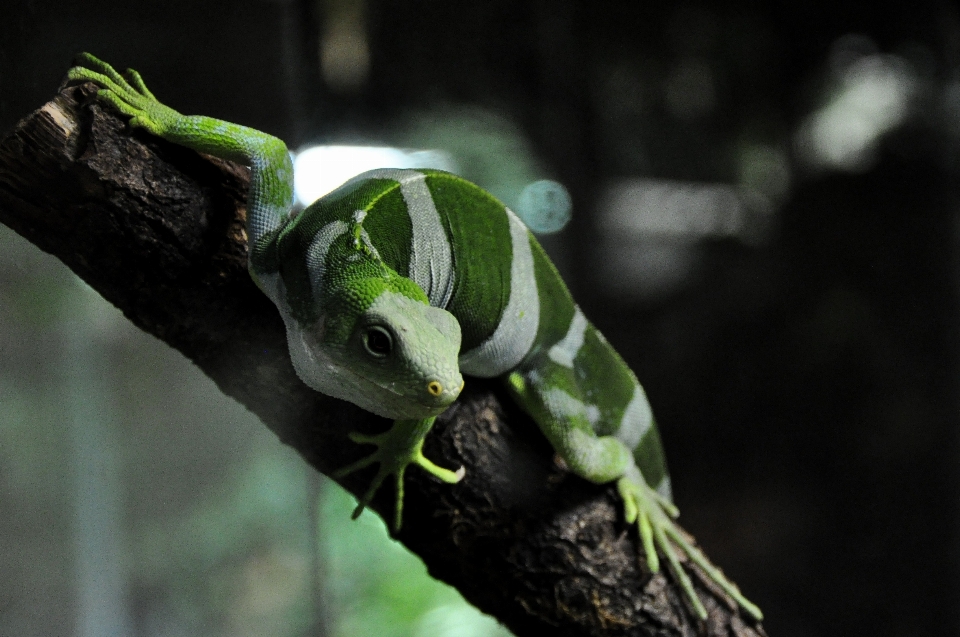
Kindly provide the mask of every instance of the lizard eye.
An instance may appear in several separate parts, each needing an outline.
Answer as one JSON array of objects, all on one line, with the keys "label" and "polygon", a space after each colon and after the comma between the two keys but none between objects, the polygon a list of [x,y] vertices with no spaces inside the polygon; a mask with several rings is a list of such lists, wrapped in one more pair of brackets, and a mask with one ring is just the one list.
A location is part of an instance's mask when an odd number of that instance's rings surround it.
[{"label": "lizard eye", "polygon": [[393,340],[389,332],[383,328],[378,326],[374,326],[367,329],[362,340],[368,353],[376,358],[384,358],[391,353],[393,345]]}]

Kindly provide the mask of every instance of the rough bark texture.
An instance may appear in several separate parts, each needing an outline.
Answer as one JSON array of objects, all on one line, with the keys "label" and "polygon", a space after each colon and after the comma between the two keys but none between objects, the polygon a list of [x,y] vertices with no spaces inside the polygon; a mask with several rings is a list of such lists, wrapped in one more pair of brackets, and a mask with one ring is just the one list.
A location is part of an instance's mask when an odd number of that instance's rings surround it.
[{"label": "rough bark texture", "polygon": [[[201,155],[128,128],[124,121],[94,102],[91,85],[69,88],[25,119],[0,144],[0,220],[47,252],[56,255],[137,325],[189,356],[228,395],[243,403],[318,470],[328,473],[370,451],[347,440],[347,431],[380,432],[390,424],[352,405],[317,394],[299,382],[288,358],[282,321],[270,302],[257,290],[247,275],[244,223],[247,169]],[[730,602],[693,577],[710,614],[703,625],[688,611],[671,577],[662,572],[651,577],[640,558],[636,532],[624,524],[613,487],[592,485],[564,471],[534,424],[508,401],[495,383],[471,379],[458,403],[439,418],[424,453],[443,467],[466,466],[466,479],[456,486],[437,483],[415,467],[407,473],[404,526],[397,538],[423,559],[432,575],[457,587],[470,602],[500,620],[520,637],[548,632],[558,636],[671,635],[763,636],[763,628],[740,616]],[[392,484],[380,490],[372,508],[390,517],[393,499]],[[341,481],[352,493],[362,492],[373,473],[370,468]]]}]

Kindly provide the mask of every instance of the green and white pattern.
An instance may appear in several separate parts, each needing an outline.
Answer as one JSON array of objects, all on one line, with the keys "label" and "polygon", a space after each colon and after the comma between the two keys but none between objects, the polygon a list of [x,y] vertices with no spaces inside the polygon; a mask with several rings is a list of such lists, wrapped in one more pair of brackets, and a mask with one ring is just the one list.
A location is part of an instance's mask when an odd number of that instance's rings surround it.
[{"label": "green and white pattern", "polygon": [[748,613],[759,620],[761,613],[693,546],[678,527],[661,443],[645,393],[629,368],[578,308],[552,263],[522,221],[489,193],[455,175],[437,170],[380,169],[358,176],[294,216],[290,214],[293,201],[293,173],[289,154],[282,141],[253,129],[206,117],[183,116],[158,102],[132,69],[123,74],[85,53],[68,78],[100,84],[99,98],[131,117],[131,124],[190,148],[249,165],[252,170],[248,207],[249,271],[259,286],[275,303],[285,323],[291,357],[300,378],[310,387],[396,421],[390,430],[378,436],[351,435],[353,441],[378,447],[370,455],[336,473],[338,477],[375,463],[380,469],[353,514],[358,516],[384,480],[393,476],[396,486],[395,530],[401,525],[404,471],[413,463],[448,483],[457,482],[465,474],[436,466],[422,455],[423,441],[435,419],[458,397],[464,382],[461,374],[502,379],[517,402],[535,421],[571,471],[597,484],[616,482],[628,523],[636,523],[650,571],[659,571],[659,548],[698,616],[707,614],[679,560],[678,551],[699,566]]}]

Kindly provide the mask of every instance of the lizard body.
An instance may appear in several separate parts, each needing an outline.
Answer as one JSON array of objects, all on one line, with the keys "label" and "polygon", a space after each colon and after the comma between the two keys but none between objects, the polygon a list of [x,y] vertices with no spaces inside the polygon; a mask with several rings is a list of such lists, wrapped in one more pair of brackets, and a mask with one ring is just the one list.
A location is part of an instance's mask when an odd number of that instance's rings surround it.
[{"label": "lizard body", "polygon": [[456,175],[436,170],[379,169],[356,177],[297,214],[293,214],[293,167],[286,147],[281,140],[253,129],[203,116],[184,116],[157,101],[134,70],[122,74],[86,53],[67,78],[101,85],[98,97],[131,118],[130,123],[168,140],[252,167],[247,223],[250,275],[277,307],[285,323],[291,358],[299,376],[309,387],[395,421],[390,430],[377,436],[350,435],[355,442],[376,445],[376,451],[335,473],[338,478],[375,463],[379,468],[353,514],[357,517],[384,481],[392,476],[396,482],[395,530],[401,525],[404,471],[411,463],[452,484],[465,475],[437,466],[422,455],[422,444],[436,417],[456,399],[464,384],[463,375],[502,379],[512,397],[533,419],[572,472],[597,484],[616,483],[627,522],[637,526],[649,570],[659,571],[659,548],[699,617],[707,614],[680,562],[678,548],[754,618],[762,614],[685,536],[672,520],[676,517],[662,446],[645,393],[631,370],[580,310],[540,245],[516,215],[486,191]]}]

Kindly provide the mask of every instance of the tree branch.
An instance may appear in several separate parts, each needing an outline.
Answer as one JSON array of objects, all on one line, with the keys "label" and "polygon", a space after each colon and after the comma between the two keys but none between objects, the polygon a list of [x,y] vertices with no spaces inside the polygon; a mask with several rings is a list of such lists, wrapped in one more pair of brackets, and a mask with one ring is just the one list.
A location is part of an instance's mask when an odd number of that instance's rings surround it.
[{"label": "tree branch", "polygon": [[[217,383],[222,391],[242,403],[317,469],[327,474],[370,451],[347,440],[347,431],[380,432],[390,424],[352,405],[314,393],[298,380],[289,360],[283,325],[273,305],[255,288],[246,271],[244,205],[248,174],[246,168],[198,154],[134,130],[94,101],[92,84],[63,89],[56,98],[26,118],[0,144],[0,220],[47,252],[53,253],[140,327],[181,351]],[[404,527],[397,538],[423,559],[432,575],[458,588],[470,602],[495,617],[521,637],[549,630],[552,635],[604,637],[619,635],[764,635],[761,627],[740,616],[731,601],[693,577],[710,616],[702,626],[685,605],[671,578],[662,572],[651,577],[645,570],[635,531],[624,524],[613,486],[595,486],[565,471],[532,421],[512,405],[495,382],[470,379],[458,403],[439,418],[424,453],[443,467],[466,466],[466,479],[455,486],[438,483],[416,468],[407,471]],[[373,468],[349,476],[340,483],[356,495],[367,486]],[[390,519],[393,501],[392,487],[386,484],[372,506]]]}]

